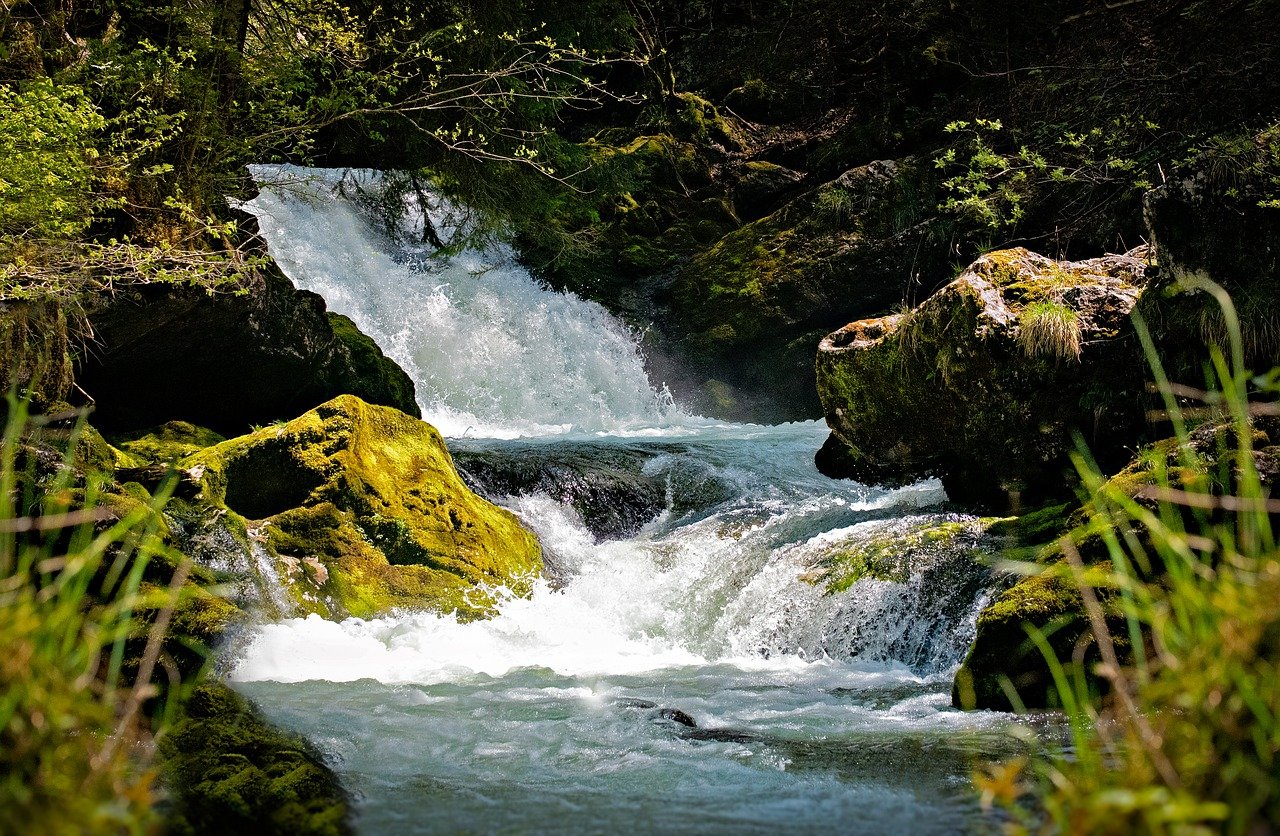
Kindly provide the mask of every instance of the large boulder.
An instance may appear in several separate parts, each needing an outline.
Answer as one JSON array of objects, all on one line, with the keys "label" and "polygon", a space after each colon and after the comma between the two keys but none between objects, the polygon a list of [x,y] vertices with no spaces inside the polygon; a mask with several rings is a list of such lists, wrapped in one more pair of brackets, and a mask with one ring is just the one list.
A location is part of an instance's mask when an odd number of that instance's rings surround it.
[{"label": "large boulder", "polygon": [[139,429],[175,420],[188,421],[232,436],[254,425],[290,418],[339,394],[354,394],[372,403],[391,406],[413,416],[420,416],[411,379],[347,318],[327,312],[322,297],[297,288],[271,264],[248,274],[240,291],[210,293],[198,288],[170,285],[149,285],[86,301],[94,339],[78,361],[78,383],[95,401],[94,423],[105,431]]},{"label": "large boulder", "polygon": [[832,434],[816,459],[822,472],[874,484],[901,484],[932,475],[940,476],[954,501],[1001,510],[1065,492],[1071,480],[1063,478],[1079,432],[1104,466],[1120,466],[1145,430],[1143,357],[1128,317],[1142,290],[1146,265],[1142,252],[1078,262],[1059,262],[1022,249],[993,252],[977,260],[961,276],[910,313],[853,322],[823,339],[817,357],[818,389]]},{"label": "large boulder", "polygon": [[227,510],[226,516],[241,519],[248,548],[270,567],[262,581],[282,585],[290,597],[279,609],[316,613],[329,617],[370,617],[402,606],[481,615],[489,611],[490,591],[500,587],[526,592],[542,564],[538,540],[510,513],[473,494],[460,479],[441,436],[432,426],[392,408],[369,404],[345,394],[289,421],[225,441],[181,460],[179,467],[202,480],[201,502]]}]

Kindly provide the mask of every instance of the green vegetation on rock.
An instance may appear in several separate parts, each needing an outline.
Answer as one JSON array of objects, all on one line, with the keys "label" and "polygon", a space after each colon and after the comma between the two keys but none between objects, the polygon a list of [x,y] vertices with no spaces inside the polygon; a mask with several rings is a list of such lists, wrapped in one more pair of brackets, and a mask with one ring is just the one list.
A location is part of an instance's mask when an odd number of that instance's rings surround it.
[{"label": "green vegetation on rock", "polygon": [[[1127,446],[1142,435],[1145,418],[1140,384],[1142,363],[1128,318],[1144,283],[1145,263],[1137,253],[1076,263],[1056,262],[1020,248],[985,255],[948,286],[909,313],[852,323],[823,340],[817,358],[818,387],[832,435],[817,459],[824,472],[870,483],[899,484],[928,475],[940,475],[952,498],[1001,510],[1068,494],[1069,455],[1074,449],[1073,433],[1082,432],[1100,458],[1110,464],[1127,459]],[[1055,323],[1071,322],[1071,335],[1058,337],[1048,357],[1041,350],[1045,317],[1050,310]],[[1062,352],[1081,346],[1078,362],[1063,362]],[[1030,355],[1024,348],[1029,339],[1039,347]]]},{"label": "green vegetation on rock", "polygon": [[247,531],[276,553],[285,579],[302,609],[326,614],[368,617],[399,607],[417,607],[479,615],[492,605],[484,588],[503,585],[522,592],[542,566],[538,541],[509,513],[474,495],[461,481],[441,437],[431,426],[394,409],[369,405],[352,396],[341,396],[293,420],[221,443],[181,461],[182,468],[201,472],[204,501],[224,506],[247,522]]},{"label": "green vegetation on rock", "polygon": [[245,831],[276,836],[339,835],[351,833],[349,796],[309,742],[267,724],[253,705],[225,685],[210,681],[198,685],[184,703],[184,716],[160,740],[165,786],[172,796],[164,823],[170,833],[180,834]]}]

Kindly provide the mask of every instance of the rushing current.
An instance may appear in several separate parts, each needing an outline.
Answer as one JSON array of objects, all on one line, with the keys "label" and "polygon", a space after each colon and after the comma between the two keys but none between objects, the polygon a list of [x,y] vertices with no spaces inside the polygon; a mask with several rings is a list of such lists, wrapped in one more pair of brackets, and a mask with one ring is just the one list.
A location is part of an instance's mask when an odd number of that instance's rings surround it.
[{"label": "rushing current", "polygon": [[[313,617],[259,625],[232,658],[232,679],[278,722],[307,736],[327,755],[356,798],[360,833],[553,832],[964,832],[984,825],[969,778],[979,760],[1010,751],[1004,716],[951,710],[950,686],[991,588],[979,522],[952,512],[936,482],[892,491],[825,479],[811,463],[825,430],[816,422],[771,427],[723,424],[688,414],[647,377],[635,335],[595,303],[545,288],[500,245],[443,255],[415,242],[413,200],[391,235],[352,193],[381,187],[374,174],[262,166],[253,170],[262,192],[249,204],[276,260],[297,285],[322,294],[332,309],[349,316],[413,376],[424,415],[445,433],[461,470],[477,489],[513,510],[543,543],[547,569],[529,597],[505,596],[497,617],[476,623],[419,611],[335,624]],[[849,555],[874,555],[874,571],[848,573]],[[449,224],[444,202],[426,211],[439,228]]]}]

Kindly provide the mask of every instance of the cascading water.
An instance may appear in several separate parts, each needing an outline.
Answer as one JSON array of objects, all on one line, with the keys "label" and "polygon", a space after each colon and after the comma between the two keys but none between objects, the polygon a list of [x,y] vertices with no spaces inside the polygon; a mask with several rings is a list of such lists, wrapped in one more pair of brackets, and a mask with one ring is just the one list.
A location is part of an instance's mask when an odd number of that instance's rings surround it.
[{"label": "cascading water", "polygon": [[538,532],[549,569],[529,598],[507,597],[492,620],[464,623],[448,615],[406,613],[370,621],[327,622],[313,616],[260,626],[238,654],[232,677],[276,719],[305,733],[330,754],[361,800],[358,828],[364,832],[648,830],[733,833],[775,831],[950,832],[967,828],[978,814],[966,781],[975,755],[1005,748],[1001,717],[949,710],[950,674],[963,655],[988,586],[979,520],[947,513],[936,482],[890,492],[824,478],[811,463],[824,431],[816,422],[771,427],[724,425],[686,415],[648,381],[633,335],[594,303],[549,291],[498,249],[440,259],[390,244],[338,187],[346,174],[259,166],[260,196],[250,203],[277,261],[298,285],[317,291],[371,335],[414,377],[425,414],[444,431],[464,473]]},{"label": "cascading water", "polygon": [[[244,207],[256,215],[275,259],[298,286],[321,294],[332,310],[349,316],[413,377],[425,418],[448,436],[509,436],[598,431],[623,432],[670,425],[684,418],[666,395],[651,389],[634,337],[598,304],[548,290],[515,262],[509,248],[468,249],[448,259],[434,258],[432,250],[376,234],[365,211],[342,192],[378,187],[377,175],[369,172],[320,171],[287,166],[255,166],[252,173],[267,186]],[[433,214],[436,226],[447,227],[450,215],[448,203]]]}]

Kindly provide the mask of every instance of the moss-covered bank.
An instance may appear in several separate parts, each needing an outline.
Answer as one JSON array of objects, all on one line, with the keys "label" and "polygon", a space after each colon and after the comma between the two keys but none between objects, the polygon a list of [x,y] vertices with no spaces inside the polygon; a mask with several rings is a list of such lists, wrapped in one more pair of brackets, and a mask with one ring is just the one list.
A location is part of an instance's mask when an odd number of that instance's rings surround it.
[{"label": "moss-covered bank", "polygon": [[171,798],[165,811],[167,830],[174,834],[247,833],[288,835],[344,836],[351,832],[349,797],[315,748],[303,739],[270,726],[252,704],[225,685],[211,681],[200,684],[185,702],[183,718],[160,739],[164,784]]},{"label": "moss-covered bank", "polygon": [[[1115,646],[1124,654],[1130,633],[1107,594],[1110,552],[1106,537],[1133,536],[1145,543],[1148,534],[1140,526],[1129,532],[1114,531],[1105,518],[1095,517],[1090,506],[1054,505],[994,527],[992,532],[1010,537],[1009,556],[1023,560],[1026,570],[979,615],[975,642],[955,679],[952,702],[956,707],[1007,710],[1017,707],[1039,708],[1058,705],[1051,669],[1041,649],[1031,640],[1029,628],[1042,632],[1057,659],[1096,658],[1092,629],[1085,614],[1076,576],[1064,552],[1064,543],[1078,555],[1086,582],[1096,586]],[[1105,504],[1122,498],[1156,511],[1158,486],[1220,497],[1233,481],[1234,465],[1222,452],[1232,449],[1227,428],[1219,421],[1208,421],[1192,431],[1186,448],[1170,438],[1144,447],[1125,468],[1105,482],[1097,494]],[[1256,469],[1264,485],[1274,485],[1280,477],[1280,426],[1271,418],[1258,418],[1252,439]],[[1182,508],[1184,530],[1195,531],[1197,510]],[[1163,569],[1155,559],[1149,567],[1136,567],[1149,578],[1158,578]]]}]

